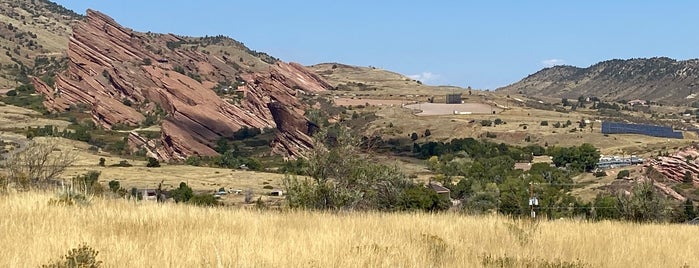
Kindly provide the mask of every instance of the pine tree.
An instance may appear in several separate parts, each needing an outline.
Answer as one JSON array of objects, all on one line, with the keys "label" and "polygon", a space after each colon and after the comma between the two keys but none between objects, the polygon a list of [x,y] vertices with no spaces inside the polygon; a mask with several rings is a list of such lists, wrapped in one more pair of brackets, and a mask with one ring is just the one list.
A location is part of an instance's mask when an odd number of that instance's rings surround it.
[{"label": "pine tree", "polygon": [[687,170],[683,178],[683,183],[691,184],[693,181],[693,173],[692,175],[691,171]]}]

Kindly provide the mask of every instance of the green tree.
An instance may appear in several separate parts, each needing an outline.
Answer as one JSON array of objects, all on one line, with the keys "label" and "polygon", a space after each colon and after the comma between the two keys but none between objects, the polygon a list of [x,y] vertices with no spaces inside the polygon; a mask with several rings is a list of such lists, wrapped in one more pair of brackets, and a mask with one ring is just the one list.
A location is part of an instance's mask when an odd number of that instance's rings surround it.
[{"label": "green tree", "polygon": [[87,194],[102,194],[103,189],[101,185],[98,183],[98,179],[101,173],[98,171],[88,171],[87,173],[76,176],[72,178],[72,184],[73,188],[79,192]]},{"label": "green tree", "polygon": [[566,106],[570,106],[569,100],[566,98],[562,98],[561,102],[564,107]]},{"label": "green tree", "polygon": [[697,217],[697,213],[696,212],[695,207],[692,200],[688,198],[687,198],[685,202],[684,203],[684,216],[687,221],[691,220]]},{"label": "green tree", "polygon": [[198,195],[194,195],[186,202],[188,203],[199,206],[216,206],[220,205],[219,201],[211,194],[196,194]]},{"label": "green tree", "polygon": [[619,219],[621,216],[619,209],[618,197],[611,195],[603,195],[599,194],[593,202],[594,210],[594,218],[598,220],[603,220],[607,219],[608,220]]},{"label": "green tree", "polygon": [[116,180],[111,180],[108,184],[110,190],[114,193],[116,193],[120,188],[120,182]]},{"label": "green tree", "polygon": [[186,202],[188,201],[194,196],[193,191],[185,182],[181,182],[178,188],[169,192],[170,196],[174,199],[176,203],[182,202]]},{"label": "green tree", "polygon": [[412,186],[405,188],[401,193],[398,199],[398,208],[402,210],[411,210],[434,211],[439,211],[448,209],[450,205],[450,201],[445,197],[436,193],[435,191],[422,185],[412,185]]},{"label": "green tree", "polygon": [[428,129],[426,129],[424,133],[424,136],[427,137],[431,136],[431,131]]},{"label": "green tree", "polygon": [[525,215],[529,213],[528,201],[529,197],[528,192],[528,184],[523,180],[519,178],[507,178],[502,184],[498,185],[500,194],[500,203],[499,212],[508,215]]},{"label": "green tree", "polygon": [[477,214],[488,213],[497,210],[499,203],[499,197],[500,193],[498,188],[495,183],[487,183],[484,188],[480,183],[476,183],[471,186],[471,190],[472,194],[467,198],[465,200],[463,208],[466,212],[473,214]]},{"label": "green tree", "polygon": [[412,140],[414,141],[418,139],[418,134],[414,132],[410,135],[411,139]]},{"label": "green tree", "polygon": [[583,145],[570,147],[550,147],[547,153],[552,157],[553,164],[559,167],[563,167],[569,164],[572,169],[578,171],[584,171],[589,172],[593,170],[599,160],[600,155],[597,149],[593,145],[586,143],[581,144]]},{"label": "green tree", "polygon": [[295,208],[341,210],[347,209],[358,210],[376,209],[381,210],[398,210],[400,205],[399,201],[403,191],[412,185],[397,168],[380,164],[359,152],[359,140],[343,126],[320,130],[315,136],[314,148],[309,152],[308,159],[307,173],[310,178],[302,179],[292,176],[286,176],[283,183],[286,191],[286,197],[290,206]]},{"label": "green tree", "polygon": [[159,162],[156,158],[150,157],[148,157],[147,160],[147,167],[160,167],[160,163]]},{"label": "green tree", "polygon": [[684,175],[683,179],[683,183],[692,184],[693,182],[693,175],[691,171],[687,170]]},{"label": "green tree", "polygon": [[106,159],[102,157],[99,158],[99,164],[98,162],[99,166],[100,166],[104,167],[105,165],[105,163]]},{"label": "green tree", "polygon": [[648,181],[649,182],[641,182],[634,185],[630,195],[619,194],[618,199],[619,210],[622,217],[627,220],[637,222],[661,222],[666,221],[671,210],[668,201],[664,198],[662,194],[658,193],[652,182]]},{"label": "green tree", "polygon": [[224,154],[230,150],[231,150],[231,147],[227,140],[223,137],[221,137],[216,141],[216,145],[215,150],[217,152],[220,154]]}]

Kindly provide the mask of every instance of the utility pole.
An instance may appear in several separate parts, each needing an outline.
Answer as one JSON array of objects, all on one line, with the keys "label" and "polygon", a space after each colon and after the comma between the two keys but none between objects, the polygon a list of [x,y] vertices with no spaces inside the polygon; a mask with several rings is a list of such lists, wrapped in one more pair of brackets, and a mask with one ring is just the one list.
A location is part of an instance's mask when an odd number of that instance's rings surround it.
[{"label": "utility pole", "polygon": [[535,218],[536,217],[536,213],[534,209],[534,206],[538,206],[538,200],[534,195],[534,187],[533,182],[530,182],[529,185],[529,196],[530,194],[529,200],[530,214],[531,218]]}]

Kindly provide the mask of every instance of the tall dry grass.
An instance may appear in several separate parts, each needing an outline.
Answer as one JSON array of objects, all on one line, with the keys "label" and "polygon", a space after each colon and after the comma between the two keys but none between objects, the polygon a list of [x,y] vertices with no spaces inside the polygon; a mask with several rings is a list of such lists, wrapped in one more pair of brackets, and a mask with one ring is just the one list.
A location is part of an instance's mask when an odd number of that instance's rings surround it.
[{"label": "tall dry grass", "polygon": [[92,205],[86,207],[49,205],[49,199],[55,195],[43,193],[16,193],[0,196],[0,246],[0,267],[36,267],[56,259],[83,242],[100,251],[98,258],[107,267],[482,267],[484,259],[509,261],[516,266],[552,264],[568,262],[582,264],[586,267],[681,267],[686,264],[695,267],[699,262],[698,245],[699,227],[684,225],[643,225],[614,222],[587,223],[564,220],[531,224],[527,221],[515,221],[499,216],[476,217],[453,214],[349,213],[283,212],[199,207],[173,204],[137,203],[121,200],[94,199]]}]

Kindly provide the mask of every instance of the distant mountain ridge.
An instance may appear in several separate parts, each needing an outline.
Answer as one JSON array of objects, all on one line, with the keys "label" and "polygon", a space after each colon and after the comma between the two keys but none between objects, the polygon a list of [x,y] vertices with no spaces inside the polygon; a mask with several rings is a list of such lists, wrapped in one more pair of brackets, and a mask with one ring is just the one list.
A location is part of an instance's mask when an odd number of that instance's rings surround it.
[{"label": "distant mountain ridge", "polygon": [[556,66],[543,69],[513,84],[497,89],[498,92],[509,93],[519,93],[531,96],[541,96],[567,98],[576,98],[580,96],[595,96],[601,99],[610,101],[640,99],[672,104],[684,104],[698,101],[695,94],[699,92],[699,59],[684,60],[680,61],[665,57],[653,57],[655,58],[618,59],[603,61],[586,68],[582,68],[571,66]]}]

